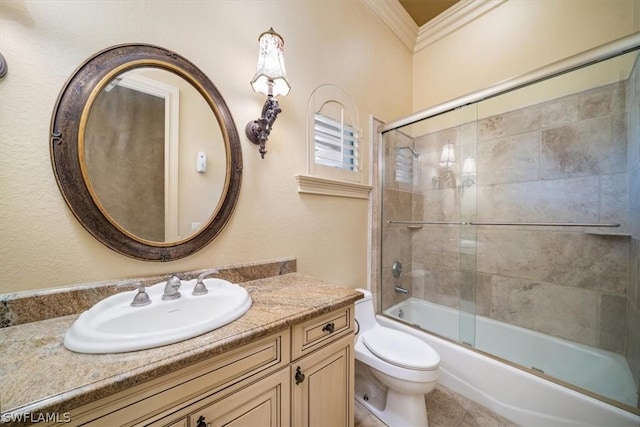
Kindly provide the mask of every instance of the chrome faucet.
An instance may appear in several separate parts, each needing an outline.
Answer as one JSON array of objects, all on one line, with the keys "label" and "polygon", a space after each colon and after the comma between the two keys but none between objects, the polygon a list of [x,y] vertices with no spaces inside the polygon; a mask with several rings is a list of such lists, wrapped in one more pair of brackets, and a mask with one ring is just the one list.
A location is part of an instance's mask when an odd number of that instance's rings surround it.
[{"label": "chrome faucet", "polygon": [[133,307],[145,306],[151,303],[151,300],[146,292],[145,287],[142,283],[136,283],[138,293],[135,296],[133,300],[130,305]]},{"label": "chrome faucet", "polygon": [[210,275],[219,273],[219,270],[214,268],[206,271],[202,273],[198,276],[196,284],[193,290],[192,295],[203,295],[209,292],[204,283],[203,280]]},{"label": "chrome faucet", "polygon": [[145,306],[151,303],[151,300],[149,296],[146,292],[145,287],[141,282],[136,282],[134,283],[129,283],[118,285],[118,287],[128,287],[135,286],[138,291],[130,305],[133,307],[138,307]]},{"label": "chrome faucet", "polygon": [[181,295],[179,289],[181,285],[181,281],[177,276],[173,275],[166,283],[162,297],[162,300],[172,300],[180,298]]},{"label": "chrome faucet", "polygon": [[398,294],[402,294],[407,295],[411,292],[409,290],[405,288],[400,285],[396,285],[394,288],[395,293]]}]

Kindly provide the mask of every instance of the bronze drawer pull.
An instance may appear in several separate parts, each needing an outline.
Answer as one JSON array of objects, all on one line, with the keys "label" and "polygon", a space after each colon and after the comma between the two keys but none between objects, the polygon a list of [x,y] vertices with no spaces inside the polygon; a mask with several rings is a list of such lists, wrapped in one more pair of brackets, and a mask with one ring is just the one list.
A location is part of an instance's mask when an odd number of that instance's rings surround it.
[{"label": "bronze drawer pull", "polygon": [[335,330],[335,324],[332,322],[325,325],[322,330],[324,332],[333,333]]},{"label": "bronze drawer pull", "polygon": [[304,381],[305,377],[305,376],[301,371],[300,365],[299,367],[298,365],[295,375],[296,385],[298,385]]}]

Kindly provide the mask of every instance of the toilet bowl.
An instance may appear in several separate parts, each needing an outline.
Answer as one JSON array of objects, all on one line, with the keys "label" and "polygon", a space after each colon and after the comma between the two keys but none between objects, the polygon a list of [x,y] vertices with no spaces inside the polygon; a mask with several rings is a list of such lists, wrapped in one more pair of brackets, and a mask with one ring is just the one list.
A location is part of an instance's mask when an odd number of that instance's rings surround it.
[{"label": "toilet bowl", "polygon": [[357,289],[366,296],[355,303],[356,335],[355,352],[356,366],[355,381],[356,399],[390,427],[428,427],[427,413],[424,395],[432,391],[437,382],[440,357],[429,345],[417,338],[404,332],[381,326],[376,320],[371,293],[367,290]]}]

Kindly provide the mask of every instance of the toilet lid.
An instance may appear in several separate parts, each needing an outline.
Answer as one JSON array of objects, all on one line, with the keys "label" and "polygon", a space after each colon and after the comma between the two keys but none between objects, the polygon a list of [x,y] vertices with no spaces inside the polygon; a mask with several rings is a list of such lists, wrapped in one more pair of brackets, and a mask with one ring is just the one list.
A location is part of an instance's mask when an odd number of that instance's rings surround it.
[{"label": "toilet lid", "polygon": [[374,355],[387,362],[400,367],[419,370],[430,370],[435,369],[439,365],[440,357],[429,345],[417,338],[401,331],[394,330],[387,328],[375,328],[362,335],[361,339],[365,345]]}]

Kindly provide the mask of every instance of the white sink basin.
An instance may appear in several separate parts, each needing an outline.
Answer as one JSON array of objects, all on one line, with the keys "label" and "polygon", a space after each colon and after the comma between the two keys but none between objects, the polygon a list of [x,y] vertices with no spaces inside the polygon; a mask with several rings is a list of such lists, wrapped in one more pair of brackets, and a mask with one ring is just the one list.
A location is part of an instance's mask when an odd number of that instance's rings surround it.
[{"label": "white sink basin", "polygon": [[210,278],[203,281],[209,292],[204,295],[190,295],[197,280],[182,281],[179,299],[167,301],[161,299],[164,290],[165,282],[148,287],[146,291],[152,302],[148,305],[134,308],[130,305],[137,291],[119,293],[101,301],[80,315],[64,336],[64,345],[70,350],[83,353],[115,353],[140,350],[162,346],[194,337],[221,327],[239,318],[251,307],[251,298],[244,288],[221,279]]}]

